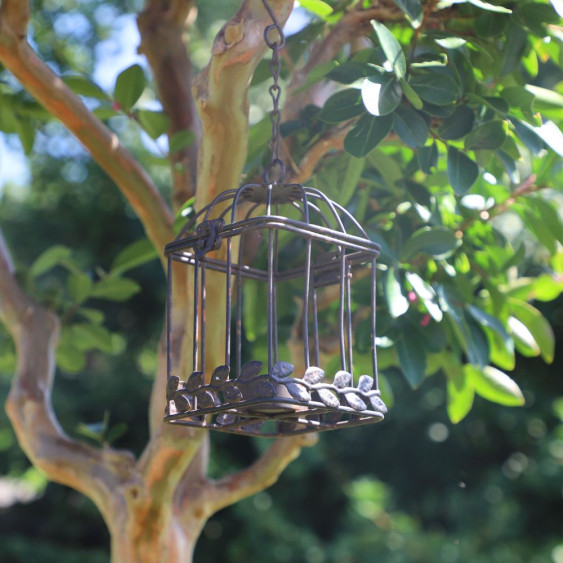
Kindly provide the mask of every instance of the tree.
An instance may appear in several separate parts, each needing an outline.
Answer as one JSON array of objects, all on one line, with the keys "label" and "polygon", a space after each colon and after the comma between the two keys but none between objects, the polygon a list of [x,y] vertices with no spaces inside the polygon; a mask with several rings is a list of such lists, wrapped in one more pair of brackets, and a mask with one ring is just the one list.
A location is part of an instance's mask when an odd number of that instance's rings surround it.
[{"label": "tree", "polygon": [[[284,110],[285,149],[293,181],[317,183],[332,197],[348,207],[382,246],[379,319],[381,369],[400,368],[413,388],[433,374],[445,375],[450,420],[459,422],[471,408],[475,394],[504,405],[523,404],[519,385],[504,372],[514,369],[516,353],[553,360],[553,336],[549,324],[530,300],[551,300],[561,293],[563,229],[552,198],[561,176],[561,92],[559,2],[333,1],[300,1],[312,20],[289,40],[284,57],[287,98]],[[260,0],[245,0],[215,38],[209,64],[195,76],[186,29],[195,24],[195,2],[148,0],[138,17],[142,51],[148,62],[163,111],[147,110],[140,99],[148,85],[142,67],[133,66],[120,73],[111,96],[95,85],[61,44],[42,43],[39,28],[34,32],[39,53],[64,72],[59,77],[28,43],[29,3],[3,0],[0,9],[0,62],[33,99],[7,78],[0,111],[0,129],[19,136],[24,150],[32,152],[35,130],[56,118],[72,132],[122,192],[143,225],[151,247],[142,241],[122,251],[109,271],[88,275],[65,246],[49,247],[27,270],[29,292],[16,274],[6,244],[0,245],[0,316],[15,341],[18,368],[6,406],[21,445],[33,463],[52,480],[69,485],[94,500],[112,534],[112,558],[117,561],[189,561],[196,540],[207,519],[218,510],[268,486],[313,438],[278,439],[253,465],[217,481],[207,477],[208,435],[161,424],[164,382],[164,344],[159,347],[159,364],[150,401],[150,439],[140,458],[112,447],[104,427],[98,448],[67,436],[58,425],[49,399],[56,369],[81,371],[86,353],[112,351],[112,338],[91,299],[118,301],[132,297],[139,288],[125,273],[149,259],[174,237],[176,216],[193,196],[199,209],[223,190],[238,186],[243,172],[254,177],[262,167],[270,128],[267,117],[249,129],[249,88],[263,79],[263,30],[271,21]],[[140,161],[119,141],[113,118],[122,114],[154,138],[167,134],[172,192],[165,197]],[[179,269],[175,275],[177,313],[172,337],[188,340],[186,281]],[[59,264],[68,270],[64,295],[54,299],[32,284]],[[363,354],[362,291],[359,283],[354,299],[358,312],[355,336],[359,357]],[[518,217],[525,227],[523,239],[511,236],[502,223],[503,216]],[[294,5],[290,0],[271,0],[278,18],[285,23]],[[221,341],[221,331],[208,336],[208,348]]]}]

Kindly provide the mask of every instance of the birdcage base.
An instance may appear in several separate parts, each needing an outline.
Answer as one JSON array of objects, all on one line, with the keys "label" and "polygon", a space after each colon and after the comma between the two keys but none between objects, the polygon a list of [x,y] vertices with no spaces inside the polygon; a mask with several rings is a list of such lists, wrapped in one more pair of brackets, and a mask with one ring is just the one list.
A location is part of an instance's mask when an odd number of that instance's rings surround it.
[{"label": "birdcage base", "polygon": [[246,435],[268,437],[292,435],[366,424],[382,421],[387,410],[371,376],[361,375],[357,387],[351,387],[352,375],[342,370],[335,374],[333,383],[324,382],[324,371],[317,367],[309,367],[301,378],[291,377],[294,367],[286,362],[277,362],[268,374],[260,375],[262,362],[251,362],[242,367],[239,376],[229,380],[230,367],[221,365],[215,369],[208,384],[202,372],[194,372],[184,383],[176,376],[171,376],[168,381],[168,402],[164,420],[170,423]]}]

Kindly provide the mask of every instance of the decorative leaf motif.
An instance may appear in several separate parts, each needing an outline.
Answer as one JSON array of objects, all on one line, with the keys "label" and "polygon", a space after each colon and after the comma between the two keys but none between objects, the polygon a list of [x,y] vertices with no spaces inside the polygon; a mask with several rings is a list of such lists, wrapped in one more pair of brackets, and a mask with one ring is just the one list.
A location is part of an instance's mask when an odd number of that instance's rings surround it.
[{"label": "decorative leaf motif", "polygon": [[372,377],[368,375],[361,375],[358,381],[358,389],[364,393],[367,393],[372,390],[374,381],[373,377]]},{"label": "decorative leaf motif", "polygon": [[339,389],[342,389],[350,386],[352,381],[352,376],[350,373],[343,370],[339,370],[335,375],[333,384]]},{"label": "decorative leaf motif", "polygon": [[279,380],[284,379],[291,376],[294,370],[293,364],[286,362],[280,361],[273,366],[271,375],[274,379]]},{"label": "decorative leaf motif", "polygon": [[212,408],[218,405],[219,401],[215,394],[208,390],[204,390],[196,394],[197,406],[198,409],[205,409]]},{"label": "decorative leaf motif", "polygon": [[231,413],[223,413],[219,415],[218,415],[216,420],[217,424],[222,425],[220,426],[225,426],[233,424],[237,421],[237,416]]},{"label": "decorative leaf motif", "polygon": [[256,394],[257,397],[262,398],[270,398],[275,396],[276,392],[274,385],[268,381],[262,380],[252,386],[253,390]]},{"label": "decorative leaf motif", "polygon": [[303,380],[312,385],[320,383],[324,377],[325,373],[322,369],[317,367],[312,366],[306,369]]},{"label": "decorative leaf motif", "polygon": [[327,389],[320,389],[316,391],[322,403],[329,407],[336,408],[340,406],[340,401],[338,397],[334,393]]},{"label": "decorative leaf motif", "polygon": [[244,365],[241,370],[239,377],[237,379],[242,382],[246,382],[252,379],[257,376],[262,368],[262,362],[258,361],[251,361]]},{"label": "decorative leaf motif", "polygon": [[227,402],[237,402],[242,400],[243,395],[240,389],[233,383],[227,383],[222,389],[224,397]]},{"label": "decorative leaf motif", "polygon": [[379,412],[383,414],[385,414],[389,411],[387,407],[383,401],[379,396],[371,396],[370,399],[371,404],[374,411]]},{"label": "decorative leaf motif", "polygon": [[224,383],[228,377],[230,372],[229,366],[223,365],[215,368],[215,369],[211,377],[210,385],[214,388],[220,387]]},{"label": "decorative leaf motif", "polygon": [[172,375],[167,379],[166,394],[167,398],[171,398],[169,397],[178,389],[180,380],[178,376],[174,375]]},{"label": "decorative leaf motif", "polygon": [[362,411],[367,409],[367,406],[363,400],[359,396],[354,393],[345,393],[345,399],[349,406],[358,411]]},{"label": "decorative leaf motif", "polygon": [[311,396],[310,393],[304,386],[297,383],[290,382],[290,383],[285,384],[288,391],[293,398],[301,402],[307,402],[311,400]]},{"label": "decorative leaf motif", "polygon": [[186,391],[193,394],[204,384],[204,372],[193,372],[187,381],[186,386]]},{"label": "decorative leaf motif", "polygon": [[193,399],[187,395],[183,394],[174,398],[173,402],[178,412],[185,412],[189,411],[193,409]]}]

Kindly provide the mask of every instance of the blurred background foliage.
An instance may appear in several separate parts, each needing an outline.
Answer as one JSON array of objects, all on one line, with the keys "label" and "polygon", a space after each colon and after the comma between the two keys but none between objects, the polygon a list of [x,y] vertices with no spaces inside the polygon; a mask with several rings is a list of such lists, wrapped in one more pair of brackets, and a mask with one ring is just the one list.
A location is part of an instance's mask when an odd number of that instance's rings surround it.
[{"label": "blurred background foliage", "polygon": [[[366,147],[348,143],[346,157],[329,160],[313,180],[366,219],[383,245],[384,285],[380,325],[392,345],[382,359],[388,401],[393,403],[392,412],[381,425],[322,435],[318,447],[305,451],[272,488],[217,514],[208,523],[197,546],[195,561],[316,563],[373,561],[398,562],[563,563],[563,384],[562,380],[563,300],[560,296],[562,265],[558,222],[544,227],[560,204],[560,192],[544,190],[541,197],[497,218],[494,231],[482,214],[511,194],[505,185],[519,183],[531,172],[559,186],[563,175],[557,152],[547,150],[543,140],[508,124],[506,105],[520,122],[534,121],[530,100],[502,98],[495,93],[496,103],[472,99],[468,130],[450,132],[468,113],[433,126],[438,143],[410,136],[395,123],[395,133],[407,146],[392,140],[369,153],[356,173],[351,166]],[[65,431],[102,444],[108,443],[140,453],[147,439],[147,400],[155,367],[165,291],[164,277],[152,251],[142,242],[142,228],[119,193],[60,124],[50,121],[5,71],[0,73],[0,121],[2,128],[0,222],[25,287],[58,310],[68,322],[52,400]],[[161,134],[165,126],[145,62],[133,54],[137,43],[132,15],[142,9],[142,1],[34,1],[32,39],[41,56],[61,74],[93,77],[103,90],[74,77],[68,81],[135,152],[165,194],[170,187],[169,169]],[[416,291],[413,273],[427,279],[441,269],[447,272],[447,262],[466,275],[474,304],[485,307],[482,292],[523,277],[551,276],[532,288],[541,299],[533,303],[552,325],[557,352],[552,359],[551,343],[518,340],[518,329],[511,333],[519,356],[513,376],[527,402],[518,410],[476,398],[470,411],[451,411],[451,364],[429,361],[428,378],[397,350],[400,332],[408,330],[429,357],[436,353],[431,341],[442,342],[441,324],[427,318],[435,298]],[[45,481],[20,450],[4,413],[0,415],[0,562],[107,562],[110,537],[96,508],[79,493]],[[485,69],[490,63],[490,40],[508,32],[513,50],[499,62],[503,74],[561,94],[561,30],[550,30],[551,43],[543,41],[547,25],[560,23],[546,1],[507,23],[502,13],[480,13],[473,48],[483,60],[475,67],[481,81],[489,83]],[[495,122],[486,137],[501,135],[499,147],[477,146],[472,156],[497,181],[458,186],[457,195],[469,198],[460,206],[444,188],[449,179],[443,157],[433,170],[434,149],[445,157],[445,139],[463,155],[480,140],[474,129]],[[457,242],[422,262],[409,262],[402,241],[437,214],[439,227],[474,229],[465,248],[453,256]],[[198,3],[199,16],[190,34],[190,50],[196,68],[206,65],[213,36],[239,4],[238,0],[209,0]],[[218,435],[212,438],[211,472],[217,477],[250,463],[268,442]],[[269,131],[262,119],[269,106],[259,70],[251,95],[251,120],[248,175],[261,165]],[[293,136],[296,156],[336,121],[329,105],[326,111],[310,105],[284,131]],[[142,109],[127,108],[128,87],[120,93],[115,77],[133,63],[141,64],[144,74],[129,79],[140,81]],[[0,328],[0,396],[6,396],[14,366],[11,341]],[[342,59],[333,79],[343,86],[363,75],[368,58]],[[479,338],[475,349],[455,352],[494,355],[495,331],[484,331],[491,348]],[[542,108],[552,120],[561,122],[560,98],[544,99]],[[341,195],[339,179],[355,172],[361,189]],[[301,15],[316,26],[321,20],[312,14],[323,2],[304,2],[314,9]],[[469,281],[470,267],[488,270],[488,276]],[[421,64],[432,62],[435,48],[425,45]],[[411,41],[410,31],[393,30],[404,45]],[[370,53],[370,64],[383,64],[381,50]],[[478,324],[479,313],[464,313],[468,325]],[[528,302],[531,289],[525,285],[516,296]],[[21,151],[27,154],[26,166],[18,164]],[[461,6],[469,16],[476,6]],[[420,182],[399,184],[406,177]],[[346,2],[327,2],[335,8]],[[397,252],[405,259],[397,266]]]}]

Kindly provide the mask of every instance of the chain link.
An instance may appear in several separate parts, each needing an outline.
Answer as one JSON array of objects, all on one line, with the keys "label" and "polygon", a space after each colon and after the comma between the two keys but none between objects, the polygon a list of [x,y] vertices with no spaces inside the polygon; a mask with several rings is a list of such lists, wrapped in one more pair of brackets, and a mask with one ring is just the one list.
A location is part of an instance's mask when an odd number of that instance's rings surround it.
[{"label": "chain link", "polygon": [[283,183],[286,172],[285,166],[280,157],[281,139],[280,127],[281,113],[279,108],[279,104],[281,95],[281,87],[279,84],[279,80],[281,72],[281,62],[279,54],[280,50],[285,46],[285,38],[283,30],[267,0],[262,0],[264,6],[272,19],[273,23],[266,27],[264,33],[264,37],[266,44],[272,51],[272,56],[269,67],[273,80],[273,84],[269,87],[269,91],[273,104],[273,108],[270,114],[270,119],[272,126],[272,133],[270,141],[271,159],[270,163],[264,175],[264,181],[269,184],[274,184]]}]

